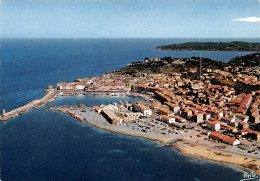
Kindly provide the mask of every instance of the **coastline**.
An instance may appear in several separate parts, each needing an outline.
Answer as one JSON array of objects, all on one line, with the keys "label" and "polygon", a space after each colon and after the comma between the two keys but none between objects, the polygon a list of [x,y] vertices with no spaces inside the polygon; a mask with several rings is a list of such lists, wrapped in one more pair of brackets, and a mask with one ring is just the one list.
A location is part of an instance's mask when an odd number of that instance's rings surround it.
[{"label": "coastline", "polygon": [[[82,122],[89,124],[98,128],[112,132],[131,136],[136,137],[140,137],[151,140],[155,141],[159,141],[165,144],[170,145],[181,152],[182,154],[195,157],[202,159],[224,163],[231,164],[244,167],[253,170],[260,175],[260,170],[255,168],[259,168],[260,164],[259,159],[255,160],[252,158],[247,158],[248,156],[239,155],[234,153],[231,153],[227,151],[222,151],[206,146],[202,146],[198,143],[197,145],[195,142],[189,142],[189,139],[184,137],[182,142],[173,143],[180,139],[172,138],[160,135],[155,136],[147,133],[143,133],[140,131],[129,131],[117,129],[109,124],[106,125],[98,124],[83,117],[70,111],[56,110],[69,115],[74,118],[78,119]],[[38,109],[39,107],[44,105],[50,102],[55,100],[55,96],[59,93],[57,89],[48,90],[46,95],[40,99],[31,102],[21,107],[10,112],[6,113],[6,117],[3,117],[5,120],[10,118],[16,116],[24,111],[34,108]],[[126,95],[130,96],[136,96],[141,97],[147,100],[152,99],[148,95],[130,92],[125,93]],[[58,96],[64,96],[77,95],[83,92],[71,91],[70,90],[66,92],[60,92],[65,94]],[[91,91],[87,92],[90,93]],[[1,115],[0,119],[1,120]]]},{"label": "coastline", "polygon": [[[135,136],[110,130],[105,130],[90,124],[93,119],[87,119],[88,123],[77,120],[61,112],[46,112],[45,108],[49,106],[74,105],[81,103],[91,106],[96,105],[100,107],[107,104],[120,103],[138,101],[146,102],[140,99],[104,94],[96,95],[91,93],[75,95],[72,90],[65,90],[69,95],[62,94],[63,90],[56,89],[59,97],[53,103],[49,103],[39,109],[28,111],[14,118],[2,122],[2,139],[5,150],[2,160],[6,164],[2,168],[2,179],[6,178],[21,179],[31,178],[46,179],[53,177],[57,179],[68,178],[76,179],[85,178],[108,178],[117,174],[119,178],[138,179],[146,173],[148,177],[158,180],[167,180],[176,178],[187,180],[199,179],[204,180],[211,179],[241,180],[244,172],[251,173],[251,170],[238,166],[210,161],[205,161],[210,159],[192,155],[178,150],[168,143],[164,144],[156,140],[146,137]],[[48,84],[57,86],[58,81],[63,81],[68,84],[82,78],[100,76],[104,74],[109,75],[115,66],[108,66],[106,62],[115,63],[119,59],[123,66],[129,64],[129,56],[134,61],[143,60],[144,57],[167,57],[170,52],[147,51],[151,43],[156,44],[157,40],[141,41],[117,41],[115,45],[112,41],[105,41],[106,45],[111,45],[111,47],[100,47],[103,41],[75,41],[76,46],[70,46],[71,41],[48,42],[34,41],[23,43],[24,47],[17,47],[17,42],[13,41],[11,48],[16,47],[15,55],[22,52],[24,58],[20,60],[21,56],[7,56],[13,59],[4,65],[5,70],[3,76],[5,86],[2,95],[3,103],[1,107],[5,107],[7,112],[29,103],[33,98],[37,99],[43,97],[47,92],[40,94]],[[232,54],[223,52],[210,54],[201,52],[203,56],[218,60],[228,61],[233,56],[240,56],[236,53]],[[197,51],[185,52],[179,52],[175,51],[174,56],[182,58],[191,57]],[[82,57],[74,56],[74,52],[79,52],[81,46],[88,47],[92,50],[92,43],[99,46],[93,47],[93,51],[83,51]],[[118,51],[117,43],[124,44],[129,43],[135,45],[126,50]],[[100,58],[103,52],[97,51],[97,47],[109,52],[112,55],[104,59]],[[29,67],[30,72],[25,73],[28,61],[39,66]],[[37,59],[30,59],[30,51],[34,54]],[[43,49],[52,50],[47,54],[42,56],[41,54],[47,52]],[[14,65],[12,70],[8,71],[9,64]],[[17,74],[9,74],[18,68]],[[25,158],[21,155],[28,155],[29,163]],[[64,54],[60,54],[64,49],[68,51]],[[157,42],[167,42],[170,40],[161,40]],[[137,174],[129,174],[129,170]],[[140,96],[146,93],[140,91]],[[26,74],[33,75],[33,79]],[[52,59],[45,60],[46,56]],[[69,71],[65,71],[69,65]],[[157,74],[151,72],[151,76]],[[51,71],[46,67],[51,67]],[[19,72],[20,68],[24,71]],[[124,168],[123,173],[120,169]],[[92,82],[96,84],[97,80]]]},{"label": "coastline", "polygon": [[60,110],[58,109],[53,111],[58,111],[67,114],[72,117],[84,123],[86,123],[98,128],[119,134],[121,134],[135,137],[139,137],[155,141],[160,141],[162,144],[169,145],[176,149],[183,154],[189,156],[195,157],[200,159],[212,161],[222,163],[231,164],[236,166],[240,166],[247,169],[253,170],[255,173],[260,174],[260,170],[255,168],[260,167],[260,160],[236,154],[204,146],[193,143],[191,143],[187,140],[186,139],[182,140],[169,138],[165,138],[157,136],[154,136],[142,134],[138,134],[134,132],[121,130],[116,129],[109,125],[107,126],[102,125],[86,119],[81,116],[67,110]]},{"label": "coastline", "polygon": [[175,139],[171,139],[155,137],[150,135],[140,134],[138,134],[131,132],[121,130],[114,129],[111,127],[102,126],[101,124],[97,124],[88,120],[87,120],[82,117],[78,115],[76,115],[68,111],[59,110],[55,110],[66,114],[67,114],[73,118],[74,118],[84,123],[86,123],[98,128],[112,132],[125,135],[136,137],[139,137],[149,139],[155,141],[159,141],[163,143],[168,143],[174,141],[175,141]]},{"label": "coastline", "polygon": [[236,50],[227,50],[229,51],[225,50],[178,50],[168,49],[164,49],[156,48],[157,50],[168,51],[175,51],[173,52],[177,51],[176,52],[182,51],[181,52],[189,51],[196,52],[245,52],[249,53],[258,52],[260,51],[252,51],[238,50],[240,51]]},{"label": "coastline", "polygon": [[260,170],[255,169],[256,167],[260,165],[260,160],[258,160],[244,156],[219,150],[214,149],[204,146],[193,144],[186,141],[182,141],[171,145],[173,147],[182,153],[182,154],[206,160],[222,163],[235,165],[236,166],[240,166],[254,171],[255,173],[260,174]]}]

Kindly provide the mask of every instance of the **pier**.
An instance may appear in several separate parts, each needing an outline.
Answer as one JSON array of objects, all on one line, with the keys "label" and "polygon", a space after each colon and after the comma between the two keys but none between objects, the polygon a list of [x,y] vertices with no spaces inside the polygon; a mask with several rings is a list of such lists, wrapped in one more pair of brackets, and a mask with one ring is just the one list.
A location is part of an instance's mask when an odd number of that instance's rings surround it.
[{"label": "pier", "polygon": [[58,91],[56,89],[50,88],[48,89],[47,90],[47,94],[41,98],[39,99],[34,100],[25,105],[22,106],[18,108],[8,112],[5,112],[5,110],[3,110],[3,114],[1,115],[0,116],[0,122],[1,120],[3,121],[7,120],[11,118],[17,117],[18,115],[24,113],[22,112],[28,111],[33,108],[38,109],[48,103],[53,101],[57,98],[58,94]]}]

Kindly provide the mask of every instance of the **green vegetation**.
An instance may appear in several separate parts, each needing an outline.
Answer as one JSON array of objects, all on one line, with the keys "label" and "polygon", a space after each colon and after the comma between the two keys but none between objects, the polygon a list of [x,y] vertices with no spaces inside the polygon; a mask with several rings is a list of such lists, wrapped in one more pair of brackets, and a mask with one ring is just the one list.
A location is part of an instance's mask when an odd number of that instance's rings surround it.
[{"label": "green vegetation", "polygon": [[[145,63],[143,62],[133,62],[125,67],[122,68],[118,70],[114,71],[114,73],[121,74],[128,74],[133,75],[137,73],[161,73],[182,72],[187,71],[191,68],[195,68],[198,69],[200,68],[200,57],[195,57],[180,59],[174,59],[170,57],[165,57],[161,59],[161,61],[152,62],[150,61]],[[216,61],[208,58],[201,58],[202,62],[203,70],[207,69],[205,68],[219,69],[223,69],[224,66],[226,66],[226,63],[220,61]],[[174,61],[179,60],[183,62],[183,64],[176,64]]]},{"label": "green vegetation", "polygon": [[161,46],[155,47],[158,49],[165,50],[184,51],[190,51],[194,50],[205,51],[260,51],[260,43],[245,42],[239,41],[235,41],[231,42],[189,42],[178,44],[174,44]]},{"label": "green vegetation", "polygon": [[[160,61],[137,62],[133,62],[130,64],[118,70],[114,71],[113,72],[117,74],[128,74],[133,75],[137,73],[161,73],[182,72],[187,71],[191,68],[200,69],[200,57],[182,58],[163,57]],[[208,58],[201,58],[202,62],[202,70],[204,73],[207,68],[216,69],[224,70],[224,67],[231,66],[231,67],[240,65],[244,67],[259,66],[260,64],[260,53],[254,53],[252,54],[251,54],[239,57],[236,57],[232,59],[228,62],[227,63],[220,61],[213,60]],[[176,63],[177,61],[182,62],[184,63]],[[145,58],[146,61],[149,58]]]},{"label": "green vegetation", "polygon": [[251,54],[238,57],[236,57],[232,59],[228,62],[227,61],[228,65],[232,66],[234,65],[238,66],[240,65],[246,67],[259,66],[260,64],[260,53],[255,53]]},{"label": "green vegetation", "polygon": [[[221,61],[218,61],[207,58],[201,58],[202,64],[203,67],[206,68],[214,68],[221,69],[226,66],[226,63]],[[200,66],[200,57],[190,57],[192,58],[188,59],[187,60],[185,63],[185,67],[192,68],[196,67],[199,68]]]},{"label": "green vegetation", "polygon": [[[164,62],[160,61],[158,62],[151,62],[147,63],[139,62],[135,62],[122,68],[118,70],[114,71],[114,73],[119,74],[128,74],[133,75],[137,73],[158,73],[166,69],[167,66],[166,66]],[[168,71],[172,71],[174,69],[172,69]]]},{"label": "green vegetation", "polygon": [[225,86],[233,87],[238,94],[243,93],[248,93],[252,91],[259,90],[260,88],[260,86],[254,85],[248,85],[244,83],[238,81],[236,82],[230,80],[216,79],[211,79],[211,83],[216,85],[220,85]]}]

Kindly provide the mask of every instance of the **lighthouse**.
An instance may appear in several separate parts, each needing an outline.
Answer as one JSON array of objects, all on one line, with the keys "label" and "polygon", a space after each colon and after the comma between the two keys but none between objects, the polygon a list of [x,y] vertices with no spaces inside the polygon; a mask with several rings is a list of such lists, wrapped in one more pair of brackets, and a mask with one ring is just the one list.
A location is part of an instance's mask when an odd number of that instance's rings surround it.
[{"label": "lighthouse", "polygon": [[3,108],[3,114],[2,114],[4,118],[5,114],[5,108]]}]

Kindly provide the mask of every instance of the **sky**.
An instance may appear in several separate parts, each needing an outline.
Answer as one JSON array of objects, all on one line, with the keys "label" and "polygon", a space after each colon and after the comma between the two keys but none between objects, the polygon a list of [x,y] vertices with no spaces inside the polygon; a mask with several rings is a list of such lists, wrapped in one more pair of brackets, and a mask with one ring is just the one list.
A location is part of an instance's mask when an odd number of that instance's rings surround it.
[{"label": "sky", "polygon": [[0,0],[0,38],[260,38],[260,0]]}]

